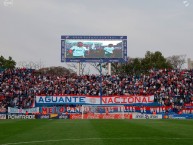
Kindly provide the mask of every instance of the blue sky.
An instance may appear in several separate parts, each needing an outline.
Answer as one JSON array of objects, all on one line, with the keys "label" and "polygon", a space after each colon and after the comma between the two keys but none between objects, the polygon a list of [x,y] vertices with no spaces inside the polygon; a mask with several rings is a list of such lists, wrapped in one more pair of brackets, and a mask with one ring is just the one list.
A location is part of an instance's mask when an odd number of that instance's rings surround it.
[{"label": "blue sky", "polygon": [[36,62],[41,60],[45,66],[64,66],[66,65],[60,62],[60,35],[128,35],[128,56],[133,57],[143,57],[146,51],[161,51],[165,57],[173,55],[185,55],[189,58],[193,59],[193,43],[192,39],[193,35],[193,0],[122,0],[116,1],[118,0],[12,0],[13,4],[9,6],[5,6],[5,0],[0,0],[0,54],[6,57],[11,56],[18,62],[23,61],[32,61]]}]

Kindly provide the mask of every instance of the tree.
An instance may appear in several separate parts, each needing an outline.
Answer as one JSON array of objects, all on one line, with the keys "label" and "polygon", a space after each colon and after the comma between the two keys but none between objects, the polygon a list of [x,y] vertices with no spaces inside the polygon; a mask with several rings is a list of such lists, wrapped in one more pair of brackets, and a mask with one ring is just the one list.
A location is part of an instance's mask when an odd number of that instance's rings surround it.
[{"label": "tree", "polygon": [[0,58],[0,68],[5,69],[11,69],[15,68],[16,64],[16,62],[12,59],[13,58],[9,56],[9,57],[10,58],[6,59],[2,56]]},{"label": "tree", "polygon": [[36,74],[44,74],[55,75],[59,76],[68,75],[74,75],[75,73],[73,70],[65,68],[66,67],[57,66],[59,67],[52,67],[42,68],[38,70],[36,70]]},{"label": "tree", "polygon": [[115,62],[113,63],[111,63],[111,68],[112,74],[120,74],[121,70],[122,72],[122,66],[121,68],[122,64],[121,63]]},{"label": "tree", "polygon": [[[96,71],[100,74],[100,63],[96,62],[97,63],[89,63],[90,66],[94,67]],[[102,73],[106,72],[108,69],[108,63],[103,63],[101,64],[102,68]]]},{"label": "tree", "polygon": [[0,68],[3,68],[5,63],[5,59],[2,55],[0,58]]},{"label": "tree", "polygon": [[[86,74],[85,73],[86,63],[81,63],[80,61],[80,69],[79,67],[80,71],[80,75]],[[77,71],[78,69],[78,67],[79,63],[69,63],[68,66],[70,69]],[[89,73],[90,69],[89,71],[86,73]]]},{"label": "tree", "polygon": [[100,64],[98,63],[89,63],[90,65],[96,69],[99,74],[100,72]]},{"label": "tree", "polygon": [[21,68],[26,68],[40,70],[38,69],[44,68],[44,64],[41,60],[39,61],[34,62],[32,61],[21,61],[17,63],[17,66]]},{"label": "tree", "polygon": [[148,73],[150,69],[167,69],[172,68],[172,66],[162,54],[161,52],[157,51],[155,53],[153,52],[147,51],[144,58],[128,58],[128,62],[124,63],[112,63],[112,72],[116,74],[120,74],[125,75],[125,74],[136,75],[140,75],[142,73]]},{"label": "tree", "polygon": [[145,58],[143,58],[141,64],[142,62],[142,68],[143,70],[156,69],[163,69],[167,68],[165,69],[173,68],[172,66],[162,54],[161,52],[157,51],[155,53],[148,51],[147,51],[145,55]]},{"label": "tree", "polygon": [[175,69],[181,69],[183,65],[184,65],[186,61],[185,62],[186,55],[174,55],[167,58],[167,59],[173,67]]}]

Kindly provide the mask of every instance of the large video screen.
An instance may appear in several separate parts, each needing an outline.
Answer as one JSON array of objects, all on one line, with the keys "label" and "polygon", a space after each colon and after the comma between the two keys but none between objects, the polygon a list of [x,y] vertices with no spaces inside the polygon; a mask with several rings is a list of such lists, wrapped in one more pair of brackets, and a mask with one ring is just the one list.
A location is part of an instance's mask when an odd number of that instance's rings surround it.
[{"label": "large video screen", "polygon": [[62,36],[61,43],[61,61],[64,62],[100,62],[121,62],[126,61],[127,57],[127,37],[125,36]]}]

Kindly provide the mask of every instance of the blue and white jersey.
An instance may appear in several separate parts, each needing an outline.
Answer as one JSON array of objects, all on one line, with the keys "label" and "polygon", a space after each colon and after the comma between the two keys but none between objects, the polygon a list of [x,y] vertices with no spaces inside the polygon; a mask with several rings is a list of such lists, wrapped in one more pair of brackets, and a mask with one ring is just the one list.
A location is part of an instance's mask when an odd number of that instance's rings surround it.
[{"label": "blue and white jersey", "polygon": [[69,49],[73,51],[73,56],[83,56],[84,58],[86,49],[87,48],[83,47],[74,46]]},{"label": "blue and white jersey", "polygon": [[109,53],[113,54],[114,47],[105,47],[104,50],[105,50],[105,54],[109,54]]}]

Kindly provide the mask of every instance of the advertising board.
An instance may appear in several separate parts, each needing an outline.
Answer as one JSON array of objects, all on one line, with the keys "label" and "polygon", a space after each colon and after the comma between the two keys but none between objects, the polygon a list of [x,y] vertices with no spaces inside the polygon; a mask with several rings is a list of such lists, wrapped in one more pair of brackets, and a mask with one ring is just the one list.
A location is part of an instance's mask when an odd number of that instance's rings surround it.
[{"label": "advertising board", "polygon": [[134,118],[132,119],[162,119],[162,115],[160,114],[155,114],[157,115],[151,114],[146,114],[134,113],[132,117]]},{"label": "advertising board", "polygon": [[132,114],[121,114],[115,113],[113,114],[82,114],[84,115],[80,114],[70,114],[70,119],[132,119]]},{"label": "advertising board", "polygon": [[69,119],[69,115],[63,114],[41,114],[40,116],[40,114],[36,116],[36,119]]},{"label": "advertising board", "polygon": [[13,114],[15,115],[7,115],[7,119],[35,119],[35,115],[19,115]]}]

